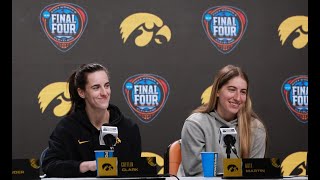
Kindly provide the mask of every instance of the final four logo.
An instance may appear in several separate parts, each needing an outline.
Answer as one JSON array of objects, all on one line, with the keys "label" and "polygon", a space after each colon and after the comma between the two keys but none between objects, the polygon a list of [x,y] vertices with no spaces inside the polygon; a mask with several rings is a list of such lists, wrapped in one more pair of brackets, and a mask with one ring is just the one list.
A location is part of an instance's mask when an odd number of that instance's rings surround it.
[{"label": "final four logo", "polygon": [[47,6],[41,11],[40,16],[40,22],[43,29],[49,39],[56,48],[63,52],[70,50],[74,46],[81,36],[83,32],[86,27],[88,19],[85,11],[79,6],[74,4],[68,3],[56,3]]},{"label": "final four logo", "polygon": [[138,74],[128,78],[123,85],[123,94],[129,106],[136,116],[143,122],[148,123],[152,121],[160,112],[164,106],[167,100],[169,93],[169,85],[167,81],[163,78],[159,76],[151,74]]},{"label": "final four logo", "polygon": [[304,75],[300,75],[302,76],[297,76],[291,77],[284,82],[282,86],[281,92],[285,102],[289,109],[296,118],[300,121],[304,123],[308,123],[308,76]]},{"label": "final four logo", "polygon": [[204,30],[212,44],[222,53],[227,54],[234,49],[241,39],[246,29],[248,21],[246,16],[242,10],[233,7],[227,6],[217,6],[209,9],[204,12],[202,18],[202,23]]}]

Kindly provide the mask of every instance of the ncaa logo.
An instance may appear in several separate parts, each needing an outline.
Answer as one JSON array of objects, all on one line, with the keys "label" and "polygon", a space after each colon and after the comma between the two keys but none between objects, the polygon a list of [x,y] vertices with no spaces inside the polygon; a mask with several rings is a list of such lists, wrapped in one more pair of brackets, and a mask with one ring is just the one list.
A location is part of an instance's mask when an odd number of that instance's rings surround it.
[{"label": "ncaa logo", "polygon": [[248,21],[246,15],[242,10],[229,6],[217,6],[209,9],[204,12],[202,18],[202,24],[205,32],[212,44],[221,52],[225,54],[229,53],[235,48],[242,38],[247,26]]},{"label": "ncaa logo", "polygon": [[77,5],[70,3],[57,3],[46,6],[41,12],[40,15],[40,22],[42,27],[48,38],[56,48],[63,52],[70,50],[76,43],[79,39],[84,31],[86,27],[88,19],[87,15],[83,8]]},{"label": "ncaa logo", "polygon": [[157,75],[151,74],[138,74],[128,78],[124,83],[122,88],[124,96],[129,106],[133,112],[142,122],[147,123],[151,122],[160,112],[164,106],[168,98],[169,92],[169,85],[167,81],[163,78]]},{"label": "ncaa logo", "polygon": [[281,91],[282,95],[283,98],[287,106],[291,112],[299,121],[303,123],[307,123],[308,121],[308,76],[304,75],[299,75],[301,76],[294,76],[289,78],[283,83]]}]

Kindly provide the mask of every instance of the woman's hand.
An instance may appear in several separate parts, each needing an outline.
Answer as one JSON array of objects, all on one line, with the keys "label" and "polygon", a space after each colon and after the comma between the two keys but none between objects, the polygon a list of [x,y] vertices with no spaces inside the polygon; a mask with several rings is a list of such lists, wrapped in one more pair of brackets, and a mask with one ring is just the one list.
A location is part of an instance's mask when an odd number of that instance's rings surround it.
[{"label": "woman's hand", "polygon": [[96,171],[97,167],[96,166],[96,162],[95,160],[93,161],[85,161],[80,164],[80,172],[83,173],[87,172],[88,171]]}]

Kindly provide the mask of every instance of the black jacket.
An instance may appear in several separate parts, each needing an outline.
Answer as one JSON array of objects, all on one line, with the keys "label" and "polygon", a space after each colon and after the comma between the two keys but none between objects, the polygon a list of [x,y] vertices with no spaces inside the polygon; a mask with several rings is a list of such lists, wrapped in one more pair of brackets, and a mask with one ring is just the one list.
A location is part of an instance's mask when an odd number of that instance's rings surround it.
[{"label": "black jacket", "polygon": [[[85,173],[80,172],[79,167],[81,162],[95,160],[95,155],[94,150],[108,149],[108,147],[99,145],[99,131],[91,124],[85,111],[83,110],[79,110],[65,117],[59,122],[49,138],[49,148],[43,160],[42,167],[44,173],[49,177],[96,177],[96,172],[89,171]],[[118,136],[122,143],[116,145],[114,151],[114,156],[121,158],[135,158],[141,156],[141,138],[138,125],[130,119],[124,116],[116,106],[110,104],[108,108],[110,111],[110,116],[109,125],[118,127]]]}]

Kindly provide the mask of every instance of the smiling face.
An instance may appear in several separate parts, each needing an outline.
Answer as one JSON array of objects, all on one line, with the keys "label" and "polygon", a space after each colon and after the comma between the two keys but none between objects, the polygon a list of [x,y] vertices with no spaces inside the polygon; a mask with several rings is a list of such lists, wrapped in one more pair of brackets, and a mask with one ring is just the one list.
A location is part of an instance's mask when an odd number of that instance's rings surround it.
[{"label": "smiling face", "polygon": [[218,96],[217,111],[220,116],[227,121],[229,121],[235,119],[239,111],[245,104],[247,96],[247,83],[241,76],[237,76],[231,79],[218,90],[217,95]]},{"label": "smiling face", "polygon": [[101,70],[102,71],[97,71],[92,73],[88,73],[87,76],[87,82],[85,86],[85,90],[78,88],[78,92],[79,96],[85,99],[86,107],[87,108],[95,110],[105,110],[108,108],[110,99],[111,92],[109,79],[107,74],[105,71]]}]

